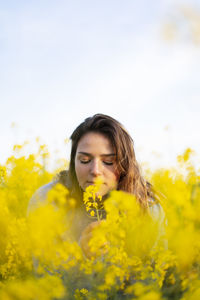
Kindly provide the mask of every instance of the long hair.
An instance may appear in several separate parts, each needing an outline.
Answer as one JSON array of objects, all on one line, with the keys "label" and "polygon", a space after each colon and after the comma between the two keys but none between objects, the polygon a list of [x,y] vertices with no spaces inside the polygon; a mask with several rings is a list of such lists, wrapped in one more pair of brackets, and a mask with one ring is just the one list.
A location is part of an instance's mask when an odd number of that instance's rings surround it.
[{"label": "long hair", "polygon": [[103,114],[95,114],[94,116],[87,118],[75,129],[70,138],[72,142],[70,162],[68,174],[68,178],[71,183],[71,191],[73,195],[80,199],[82,194],[82,191],[78,183],[78,182],[75,170],[75,157],[78,144],[80,140],[86,133],[91,132],[95,132],[100,133],[107,137],[110,141],[116,152],[116,161],[117,169],[120,175],[117,190],[119,190],[134,194],[138,202],[142,208],[147,209],[148,207],[148,196],[152,197],[151,185],[143,179],[136,159],[133,140],[125,128],[118,121],[111,117]]}]

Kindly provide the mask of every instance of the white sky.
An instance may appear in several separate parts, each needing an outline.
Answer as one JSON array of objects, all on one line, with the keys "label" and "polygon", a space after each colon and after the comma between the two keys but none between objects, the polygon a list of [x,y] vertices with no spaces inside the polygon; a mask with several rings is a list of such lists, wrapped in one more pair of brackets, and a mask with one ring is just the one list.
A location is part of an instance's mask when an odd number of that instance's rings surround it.
[{"label": "white sky", "polygon": [[[177,41],[169,44],[161,38],[162,25],[171,13],[176,13],[174,4],[182,1],[163,0],[117,1],[78,0],[70,1],[4,1],[0,1],[0,134],[1,138],[0,153],[0,163],[4,163],[7,157],[11,154],[13,144],[22,142],[27,139],[32,141],[37,135],[48,145],[53,155],[52,160],[59,157],[68,157],[69,149],[63,142],[83,119],[95,113],[105,113],[117,118],[130,132],[135,142],[137,156],[140,162],[146,162],[152,167],[158,167],[174,164],[176,156],[187,147],[191,147],[198,153],[200,146],[199,134],[200,122],[200,48],[187,41]],[[17,123],[16,128],[11,129],[11,122]]]}]

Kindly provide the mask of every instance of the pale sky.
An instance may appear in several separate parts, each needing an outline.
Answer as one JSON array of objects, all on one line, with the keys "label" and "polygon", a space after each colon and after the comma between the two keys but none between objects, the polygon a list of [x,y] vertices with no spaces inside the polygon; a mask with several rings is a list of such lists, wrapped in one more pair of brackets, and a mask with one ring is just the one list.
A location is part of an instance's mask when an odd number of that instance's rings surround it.
[{"label": "pale sky", "polygon": [[[0,108],[1,112],[0,125],[1,144],[0,151],[0,163],[4,163],[6,159],[12,152],[12,145],[27,140],[33,141],[35,137],[40,136],[42,141],[48,145],[52,155],[52,160],[59,157],[69,158],[69,150],[64,143],[64,139],[70,135],[77,125],[87,117],[97,113],[104,113],[112,116],[125,125],[135,141],[136,154],[140,162],[146,162],[153,167],[163,167],[174,164],[176,156],[184,151],[185,147],[191,147],[198,153],[200,146],[199,132],[200,124],[200,45],[196,46],[188,40],[178,39],[171,43],[164,40],[161,35],[162,27],[171,15],[176,15],[176,5],[184,1],[161,0],[119,1],[76,0],[44,1],[0,1]],[[198,1],[189,1],[195,5],[200,8]],[[16,127],[11,129],[11,122],[16,122]]]}]

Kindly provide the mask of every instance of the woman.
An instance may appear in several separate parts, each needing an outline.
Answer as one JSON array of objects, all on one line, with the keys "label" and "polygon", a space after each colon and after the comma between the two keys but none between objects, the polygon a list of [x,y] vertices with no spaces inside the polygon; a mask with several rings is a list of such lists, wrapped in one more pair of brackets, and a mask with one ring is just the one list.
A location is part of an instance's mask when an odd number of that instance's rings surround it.
[{"label": "woman", "polygon": [[[116,120],[109,116],[101,114],[97,114],[88,118],[77,127],[70,137],[72,142],[69,170],[60,172],[57,180],[39,189],[31,200],[29,206],[29,211],[35,205],[38,199],[40,201],[45,200],[47,193],[56,183],[60,182],[69,189],[71,196],[77,200],[77,207],[72,229],[72,235],[79,242],[86,257],[90,258],[93,254],[90,251],[88,244],[93,228],[100,224],[87,213],[83,201],[83,193],[88,186],[93,184],[97,178],[101,180],[102,184],[98,193],[102,198],[101,204],[108,196],[110,191],[115,190],[119,190],[134,194],[138,202],[143,210],[158,215],[163,213],[160,205],[156,204],[156,199],[153,193],[151,185],[145,181],[141,174],[136,158],[132,139],[124,127]],[[104,219],[106,216],[102,206],[101,208]]]}]

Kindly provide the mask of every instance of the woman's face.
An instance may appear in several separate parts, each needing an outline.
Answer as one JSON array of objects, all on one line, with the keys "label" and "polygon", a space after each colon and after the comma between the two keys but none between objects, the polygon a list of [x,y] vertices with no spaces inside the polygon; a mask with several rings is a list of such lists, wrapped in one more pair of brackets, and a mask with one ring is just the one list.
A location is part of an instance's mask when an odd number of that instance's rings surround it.
[{"label": "woman's face", "polygon": [[117,188],[119,177],[117,170],[116,163],[116,154],[114,149],[109,139],[104,135],[100,133],[90,132],[82,137],[79,142],[77,148],[75,158],[75,170],[78,182],[83,191],[87,186],[92,185],[97,178],[101,180],[102,184],[99,191],[99,195],[104,196],[110,191]]}]

